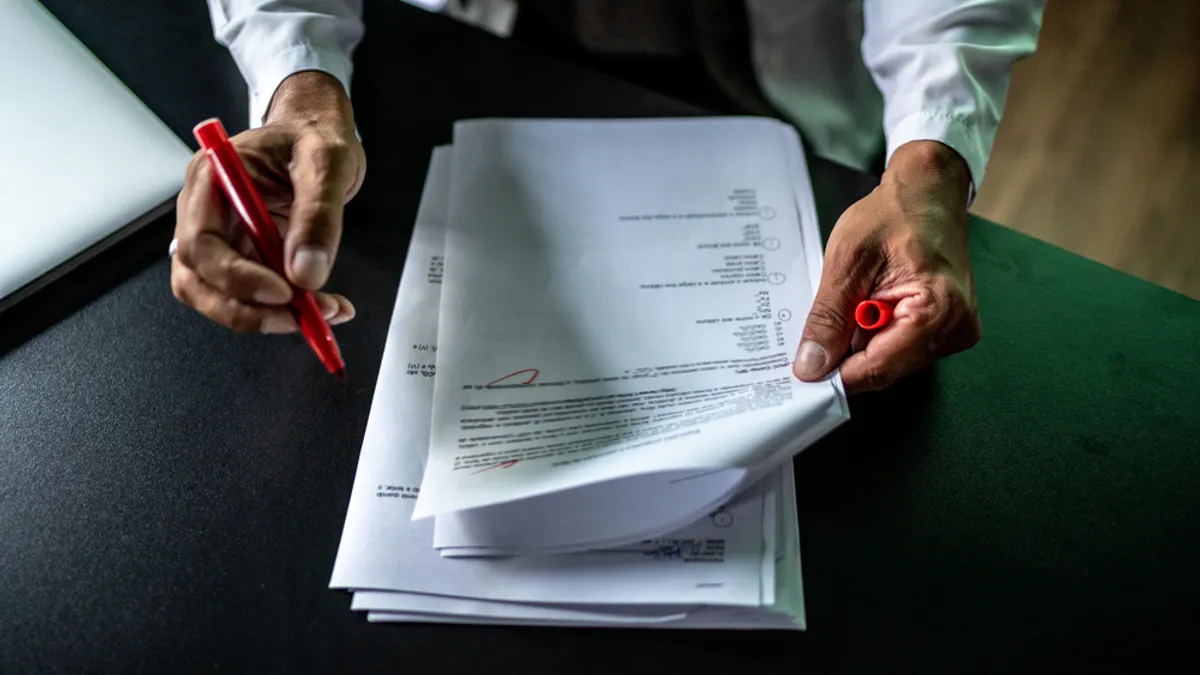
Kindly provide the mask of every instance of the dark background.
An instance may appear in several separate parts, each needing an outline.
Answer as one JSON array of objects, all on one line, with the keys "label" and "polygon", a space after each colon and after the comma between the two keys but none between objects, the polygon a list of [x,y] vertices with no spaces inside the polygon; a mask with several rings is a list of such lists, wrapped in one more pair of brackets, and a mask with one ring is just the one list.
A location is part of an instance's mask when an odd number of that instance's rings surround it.
[{"label": "dark background", "polygon": [[[880,394],[854,398],[850,423],[800,456],[796,464],[809,631],[799,634],[371,625],[348,609],[349,595],[327,589],[400,272],[430,150],[449,140],[452,120],[476,116],[631,116],[696,114],[696,109],[392,2],[367,2],[368,35],[357,54],[353,92],[369,163],[364,189],[348,208],[346,235],[330,288],[354,299],[360,316],[337,331],[351,370],[346,386],[330,380],[300,340],[229,334],[179,305],[170,295],[165,250],[172,222],[167,218],[109,255],[110,266],[81,268],[72,277],[84,291],[48,290],[20,326],[4,317],[0,380],[0,672],[653,672],[1090,672],[1191,670],[1190,642],[1200,633],[1200,459],[1197,455],[1200,313],[1197,303],[983,221],[972,221],[972,248],[984,323],[982,344]],[[46,1],[46,5],[191,146],[191,125],[215,114],[234,131],[246,126],[245,88],[227,53],[212,41],[204,3]],[[810,159],[823,225],[871,187],[871,179]]]}]

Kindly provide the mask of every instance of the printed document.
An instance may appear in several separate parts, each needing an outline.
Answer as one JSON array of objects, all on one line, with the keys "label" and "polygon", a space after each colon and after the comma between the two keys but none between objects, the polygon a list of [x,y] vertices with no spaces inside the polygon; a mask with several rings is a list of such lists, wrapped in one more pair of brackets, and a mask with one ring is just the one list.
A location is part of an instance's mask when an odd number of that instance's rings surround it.
[{"label": "printed document", "polygon": [[[450,150],[442,147],[435,151],[394,310],[331,587],[362,591],[369,608],[479,615],[488,613],[488,602],[527,603],[562,606],[536,615],[567,620],[569,611],[593,620],[601,610],[628,620],[657,620],[685,613],[689,606],[712,605],[755,608],[774,601],[776,544],[784,471],[790,471],[790,464],[690,525],[625,546],[568,555],[457,559],[443,557],[433,546],[434,522],[411,518],[428,448],[432,385],[435,378],[432,355],[438,351],[438,312],[443,266],[444,219]],[[533,618],[529,608],[509,611],[513,618]]]},{"label": "printed document", "polygon": [[474,120],[457,123],[452,145],[434,149],[397,296],[330,587],[352,592],[351,607],[370,621],[698,629],[801,629],[805,628],[793,457],[849,418],[839,376],[813,383],[799,382],[790,367],[822,268],[821,245],[805,158],[794,129],[774,119],[727,117],[650,120]]},{"label": "printed document", "polygon": [[683,526],[732,498],[849,417],[838,376],[817,383],[802,383],[791,374],[791,363],[820,272],[820,243],[809,181],[798,139],[787,124],[757,118],[657,120],[475,120],[456,125],[447,198],[445,258],[429,452],[414,517],[437,516],[435,545],[447,555],[513,555],[584,550],[627,543]]}]

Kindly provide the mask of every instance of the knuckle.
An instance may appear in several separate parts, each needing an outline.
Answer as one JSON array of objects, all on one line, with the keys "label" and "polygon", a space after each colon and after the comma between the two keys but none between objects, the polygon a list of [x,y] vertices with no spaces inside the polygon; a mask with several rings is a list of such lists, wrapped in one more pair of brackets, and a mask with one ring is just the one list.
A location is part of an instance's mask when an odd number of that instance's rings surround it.
[{"label": "knuckle", "polygon": [[232,255],[223,255],[216,258],[213,264],[214,272],[217,277],[214,281],[226,286],[237,278],[238,270],[238,258]]},{"label": "knuckle", "polygon": [[842,333],[848,327],[847,318],[842,313],[822,302],[818,302],[813,305],[806,322],[806,333],[815,331],[835,333]]},{"label": "knuckle", "polygon": [[911,230],[894,235],[890,243],[891,255],[899,259],[907,261],[917,270],[925,270],[930,269],[930,265],[926,243],[919,234]]},{"label": "knuckle", "polygon": [[319,167],[326,168],[336,166],[346,161],[350,156],[351,151],[349,144],[345,140],[338,138],[328,138],[323,140],[313,148],[313,158]]},{"label": "knuckle", "polygon": [[186,304],[190,304],[187,293],[186,286],[184,279],[184,275],[178,272],[171,274],[171,282],[170,284],[173,296],[181,303]]},{"label": "knuckle", "polygon": [[243,130],[230,138],[230,142],[238,148],[239,152],[246,148],[259,147],[271,144],[275,137],[266,126],[256,128]]},{"label": "knuckle", "polygon": [[312,198],[296,202],[292,205],[291,218],[292,223],[306,223],[318,221],[322,216],[324,205],[322,200],[318,198]]},{"label": "knuckle", "polygon": [[182,265],[190,269],[195,269],[196,257],[196,244],[194,236],[179,236],[175,257]]},{"label": "knuckle", "polygon": [[192,182],[198,173],[206,169],[207,165],[206,157],[203,150],[197,150],[192,155],[186,167],[185,178],[185,182]]},{"label": "knuckle", "polygon": [[923,276],[920,285],[921,295],[925,303],[932,311],[934,317],[940,320],[947,320],[967,311],[969,304],[957,280],[945,274],[929,274]]},{"label": "knuckle", "polygon": [[841,282],[852,280],[873,279],[882,268],[887,257],[887,253],[878,234],[872,231],[861,231],[845,234],[849,230],[843,230],[843,235],[834,241],[832,235],[830,244],[827,248],[823,275],[827,274],[829,279]]},{"label": "knuckle", "polygon": [[234,306],[229,318],[228,326],[235,332],[242,333],[252,333],[259,332],[261,325],[261,319],[254,311],[247,307],[239,303]]},{"label": "knuckle", "polygon": [[976,300],[969,290],[959,283],[949,278],[940,279],[940,291],[946,299],[947,313],[952,317],[956,330],[973,344],[978,341],[981,331],[981,324]]},{"label": "knuckle", "polygon": [[935,315],[943,321],[950,321],[954,319],[954,315],[961,310],[964,305],[962,297],[945,276],[937,275],[924,284],[929,303]]},{"label": "knuckle", "polygon": [[967,350],[979,343],[982,335],[981,321],[977,311],[965,298],[957,294],[951,296],[947,301],[948,308],[945,312],[939,329],[929,338],[928,349],[932,354],[945,356]]},{"label": "knuckle", "polygon": [[966,308],[971,304],[968,300],[967,284],[961,280],[958,275],[950,271],[943,271],[933,276],[932,288],[939,296],[946,299],[953,307]]},{"label": "knuckle", "polygon": [[323,199],[312,199],[294,206],[292,225],[299,226],[297,232],[303,240],[328,246],[338,239],[340,229],[338,221],[335,217],[335,212],[341,208],[341,203],[333,203]]},{"label": "knuckle", "polygon": [[831,247],[826,256],[830,267],[842,274],[856,272],[859,268],[869,265],[875,257],[874,248],[868,239],[861,237],[842,237]]},{"label": "knuckle", "polygon": [[316,198],[317,199],[306,200],[293,206],[292,223],[308,228],[308,232],[312,233],[321,234],[333,224],[329,214],[330,205],[324,199]]},{"label": "knuckle", "polygon": [[890,370],[881,367],[877,365],[870,365],[864,373],[863,380],[863,388],[872,391],[877,391],[885,389],[891,386],[895,381],[895,377]]}]

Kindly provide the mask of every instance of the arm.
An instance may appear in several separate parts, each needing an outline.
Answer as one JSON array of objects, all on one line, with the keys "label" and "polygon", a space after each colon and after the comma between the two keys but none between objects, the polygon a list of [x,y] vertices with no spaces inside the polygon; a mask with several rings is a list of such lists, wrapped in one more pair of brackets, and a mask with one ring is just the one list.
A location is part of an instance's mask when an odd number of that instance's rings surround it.
[{"label": "arm", "polygon": [[[969,203],[980,186],[1005,99],[1014,62],[1034,51],[1044,0],[864,0],[863,58],[883,96],[888,161],[879,186],[842,215],[829,238],[821,280],[794,363],[797,377],[808,381],[824,377],[837,368],[849,392],[881,389],[939,359],[969,349],[979,341],[982,331],[967,243]],[[855,306],[866,297],[894,304],[893,323],[872,333],[857,329],[852,319]]]},{"label": "arm", "polygon": [[952,148],[963,158],[970,172],[972,195],[979,189],[1003,108],[1014,63],[1034,52],[1045,0],[864,0],[863,58],[883,96],[888,165],[900,147],[912,141],[933,140]]},{"label": "arm", "polygon": [[263,124],[272,100],[280,84],[294,73],[312,70],[324,72],[336,79],[349,95],[352,70],[351,57],[364,32],[361,16],[361,0],[208,0],[215,38],[230,51],[249,88],[250,100],[250,127],[255,128]]},{"label": "arm", "polygon": [[[177,201],[175,237],[178,250],[172,261],[171,287],[177,299],[216,322],[239,331],[290,332],[298,329],[286,305],[292,293],[287,281],[316,292],[325,285],[336,258],[342,232],[343,205],[357,193],[365,177],[366,155],[357,137],[348,93],[352,67],[350,56],[364,30],[359,15],[361,0],[208,0],[216,38],[230,50],[250,89],[251,128],[231,138],[284,235],[286,279],[259,263],[223,199],[219,198],[211,168],[200,152],[193,158]],[[316,295],[330,323],[340,323],[354,317],[354,306],[343,296],[321,292]]]}]

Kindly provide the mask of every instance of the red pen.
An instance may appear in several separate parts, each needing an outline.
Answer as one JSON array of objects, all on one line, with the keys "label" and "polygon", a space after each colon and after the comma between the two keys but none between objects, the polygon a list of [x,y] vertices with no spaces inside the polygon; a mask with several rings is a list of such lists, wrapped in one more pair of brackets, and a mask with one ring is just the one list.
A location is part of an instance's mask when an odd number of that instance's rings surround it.
[{"label": "red pen", "polygon": [[859,327],[866,330],[876,330],[885,327],[891,320],[893,313],[893,306],[886,302],[875,300],[866,300],[859,303],[855,312],[855,319]]},{"label": "red pen", "polygon": [[[283,241],[275,224],[220,121],[214,117],[199,124],[193,129],[194,135],[210,162],[228,199],[240,217],[263,262],[286,279]],[[313,293],[292,284],[293,293],[289,306],[304,338],[331,374],[342,380],[346,379],[346,368],[331,328],[324,318]]]}]

